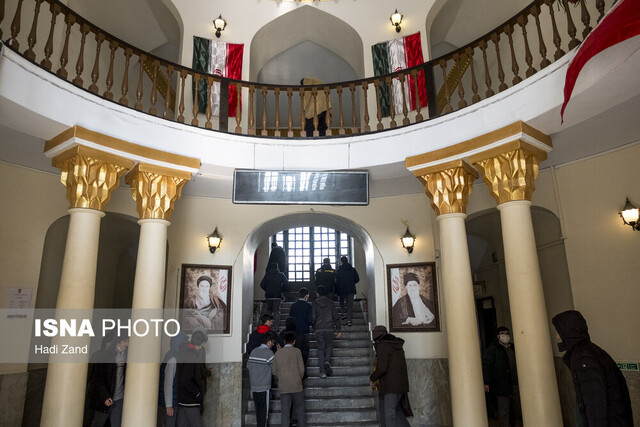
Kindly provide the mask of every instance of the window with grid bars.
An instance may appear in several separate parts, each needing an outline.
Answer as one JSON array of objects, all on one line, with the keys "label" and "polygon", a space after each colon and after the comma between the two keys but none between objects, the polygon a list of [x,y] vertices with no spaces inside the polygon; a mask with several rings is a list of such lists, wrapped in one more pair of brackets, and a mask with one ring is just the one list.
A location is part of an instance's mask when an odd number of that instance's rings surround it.
[{"label": "window with grid bars", "polygon": [[337,269],[340,257],[345,255],[352,261],[352,239],[348,234],[326,227],[298,227],[278,232],[273,238],[279,246],[283,247],[287,256],[288,278],[290,282],[310,282],[315,272],[322,264],[323,258],[329,258],[332,266]]}]

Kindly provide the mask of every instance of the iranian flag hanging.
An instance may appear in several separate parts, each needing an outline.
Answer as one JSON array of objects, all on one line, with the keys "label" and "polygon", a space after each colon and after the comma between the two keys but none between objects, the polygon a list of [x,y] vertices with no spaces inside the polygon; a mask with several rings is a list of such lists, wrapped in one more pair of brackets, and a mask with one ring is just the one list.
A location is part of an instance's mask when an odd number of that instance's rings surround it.
[{"label": "iranian flag hanging", "polygon": [[[372,52],[374,71],[374,76],[380,76],[415,66],[424,62],[421,44],[420,32],[377,44],[372,46]],[[395,113],[400,114],[403,110],[403,105],[402,85],[398,78],[392,80],[392,91]],[[404,87],[408,110],[416,109],[415,90],[415,83],[412,76],[407,76]],[[380,103],[383,117],[390,115],[389,89],[383,81],[380,86]],[[424,71],[420,70],[418,74],[418,92],[421,107],[427,107],[427,97]]]},{"label": "iranian flag hanging", "polygon": [[[242,65],[244,44],[238,44],[225,43],[194,36],[193,55],[192,67],[194,71],[206,73],[234,79],[240,79],[242,72]],[[207,84],[205,79],[200,79],[197,92],[199,112],[204,113],[207,107]],[[214,83],[212,87],[210,100],[211,104],[212,115],[216,116],[220,114],[220,83]],[[228,117],[236,117],[237,99],[236,87],[231,85],[229,87],[228,112]]]}]

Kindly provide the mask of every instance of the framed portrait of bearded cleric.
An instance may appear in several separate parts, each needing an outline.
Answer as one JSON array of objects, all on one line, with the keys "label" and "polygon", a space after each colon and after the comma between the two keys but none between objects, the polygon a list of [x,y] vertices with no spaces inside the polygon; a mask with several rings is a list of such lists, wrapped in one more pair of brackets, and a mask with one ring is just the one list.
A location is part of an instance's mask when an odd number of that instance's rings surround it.
[{"label": "framed portrait of bearded cleric", "polygon": [[209,334],[230,334],[230,316],[231,280],[232,266],[197,265],[183,264],[182,269],[180,295],[180,320],[181,330],[188,332],[200,330]]},{"label": "framed portrait of bearded cleric", "polygon": [[423,332],[440,331],[440,325],[436,276],[435,262],[423,263],[387,265],[388,292],[390,327],[390,332]]}]

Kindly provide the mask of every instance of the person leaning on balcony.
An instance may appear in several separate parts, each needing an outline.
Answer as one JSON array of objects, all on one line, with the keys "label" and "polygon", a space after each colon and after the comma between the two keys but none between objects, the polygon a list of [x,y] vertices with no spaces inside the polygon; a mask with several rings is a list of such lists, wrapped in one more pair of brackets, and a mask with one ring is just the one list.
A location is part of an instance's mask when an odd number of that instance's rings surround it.
[{"label": "person leaning on balcony", "polygon": [[[327,128],[327,112],[330,118],[332,105],[330,97],[327,105],[327,98],[323,88],[318,88],[314,106],[314,97],[311,89],[304,90],[304,94],[303,105],[305,117],[305,129],[307,137],[312,137],[315,128],[313,121],[315,115],[318,121],[318,128],[319,136],[325,136]],[[307,85],[320,85],[324,83],[320,80],[315,78],[308,77],[301,79],[300,84],[304,86]]]}]

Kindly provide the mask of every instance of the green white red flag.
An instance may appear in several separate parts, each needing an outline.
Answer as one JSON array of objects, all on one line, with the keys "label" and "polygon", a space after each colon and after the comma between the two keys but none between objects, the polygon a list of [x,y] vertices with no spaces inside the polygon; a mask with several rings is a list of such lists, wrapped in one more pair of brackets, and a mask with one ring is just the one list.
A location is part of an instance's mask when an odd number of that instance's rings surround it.
[{"label": "green white red flag", "polygon": [[[242,72],[243,50],[245,45],[239,44],[225,43],[194,36],[193,55],[192,67],[194,71],[221,76],[233,79],[241,79]],[[207,99],[207,84],[205,79],[200,79],[197,92],[199,112],[203,113],[206,112],[207,104],[210,103],[213,117],[220,115],[220,83],[214,83],[212,86],[210,99]],[[235,86],[229,85],[228,114],[229,117],[235,117],[237,105],[237,95]]]},{"label": "green white red flag", "polygon": [[[372,56],[375,76],[380,76],[416,66],[424,62],[421,44],[420,32],[403,37],[372,45]],[[416,106],[415,83],[412,76],[408,76],[404,84],[405,97],[408,110],[414,110]],[[395,113],[400,114],[403,110],[403,102],[402,85],[397,77],[392,82],[392,93]],[[380,86],[380,96],[381,108],[383,116],[388,116],[390,112],[389,91],[386,83],[382,82]],[[420,70],[418,74],[418,95],[422,109],[427,106],[427,100],[426,85],[424,77],[424,71]]]}]

